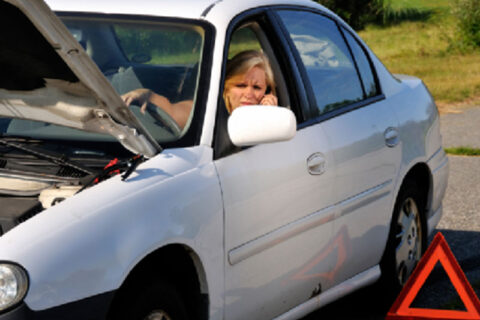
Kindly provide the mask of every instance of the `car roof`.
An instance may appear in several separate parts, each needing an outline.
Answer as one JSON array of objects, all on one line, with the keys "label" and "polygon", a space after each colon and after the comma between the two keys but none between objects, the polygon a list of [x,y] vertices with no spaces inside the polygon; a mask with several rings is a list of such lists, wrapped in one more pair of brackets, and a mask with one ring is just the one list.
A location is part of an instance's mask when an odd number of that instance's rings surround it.
[{"label": "car roof", "polygon": [[53,11],[62,12],[81,12],[94,13],[117,14],[127,14],[153,16],[176,17],[181,17],[195,19],[204,19],[209,20],[208,14],[212,11],[220,12],[225,17],[232,17],[243,11],[253,8],[269,5],[297,5],[309,7],[324,8],[311,0],[206,0],[181,0],[173,2],[170,0],[99,0],[92,1],[64,0],[44,0]]}]

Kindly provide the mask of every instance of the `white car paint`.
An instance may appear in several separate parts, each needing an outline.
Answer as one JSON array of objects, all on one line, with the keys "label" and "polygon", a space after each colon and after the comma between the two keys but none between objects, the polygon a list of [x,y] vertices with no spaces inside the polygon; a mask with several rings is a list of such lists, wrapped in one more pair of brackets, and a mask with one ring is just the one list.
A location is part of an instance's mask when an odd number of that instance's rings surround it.
[{"label": "white car paint", "polygon": [[[430,232],[441,217],[441,203],[447,183],[448,163],[441,146],[438,115],[432,101],[419,80],[403,78],[403,82],[396,81],[376,57],[371,55],[385,99],[377,103],[299,130],[291,140],[254,146],[226,158],[214,159],[212,146],[228,24],[241,12],[258,6],[258,0],[237,1],[189,0],[174,6],[170,1],[101,1],[91,2],[48,0],[47,4],[54,10],[63,11],[179,17],[204,20],[216,27],[216,39],[212,54],[211,77],[200,145],[182,149],[167,149],[145,162],[123,183],[118,175],[90,188],[48,209],[8,232],[0,238],[0,260],[18,263],[27,270],[30,278],[30,289],[24,301],[33,310],[43,310],[120,288],[130,271],[150,253],[168,244],[180,244],[189,248],[194,256],[203,292],[208,294],[210,319],[295,319],[377,279],[380,275],[379,262],[386,243],[394,203],[403,180],[413,166],[419,163],[427,165],[432,175],[428,222]],[[262,5],[297,5],[332,14],[320,5],[309,1],[263,0]],[[385,136],[390,128],[396,128],[400,143],[393,149],[385,145]],[[343,252],[337,260],[324,259],[333,249]],[[414,146],[402,141],[418,141]]]},{"label": "white car paint", "polygon": [[[136,264],[151,252],[170,243],[179,243],[195,249],[204,267],[213,297],[221,295],[222,281],[215,276],[222,273],[223,247],[222,221],[222,207],[221,194],[215,170],[211,162],[211,148],[197,147],[183,150],[177,149],[166,151],[140,166],[124,184],[118,176],[95,186],[49,209],[49,214],[38,215],[8,232],[1,239],[0,260],[16,261],[28,270],[31,283],[29,293],[25,301],[34,310],[40,310],[84,298],[87,292],[101,293],[117,288]],[[212,307],[222,309],[213,299]],[[185,226],[184,221],[192,221],[190,227]],[[124,228],[127,224],[130,230],[126,235]],[[203,199],[209,199],[208,204]]]},{"label": "white car paint", "polygon": [[228,120],[228,131],[231,141],[237,146],[250,146],[260,144],[266,142],[274,142],[290,140],[295,136],[297,125],[295,116],[292,111],[285,108],[279,108],[276,106],[245,106],[242,108],[238,108],[234,110]]}]

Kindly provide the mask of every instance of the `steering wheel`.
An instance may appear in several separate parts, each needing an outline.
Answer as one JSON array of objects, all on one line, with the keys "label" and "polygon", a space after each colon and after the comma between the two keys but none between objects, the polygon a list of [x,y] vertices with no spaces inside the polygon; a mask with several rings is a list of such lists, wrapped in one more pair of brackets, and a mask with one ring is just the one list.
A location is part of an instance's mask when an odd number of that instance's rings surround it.
[{"label": "steering wheel", "polygon": [[182,130],[177,123],[169,114],[159,107],[151,103],[147,103],[147,107],[146,109],[149,114],[154,118],[156,122],[160,123],[164,128],[170,132],[173,136],[178,137],[181,135]]}]

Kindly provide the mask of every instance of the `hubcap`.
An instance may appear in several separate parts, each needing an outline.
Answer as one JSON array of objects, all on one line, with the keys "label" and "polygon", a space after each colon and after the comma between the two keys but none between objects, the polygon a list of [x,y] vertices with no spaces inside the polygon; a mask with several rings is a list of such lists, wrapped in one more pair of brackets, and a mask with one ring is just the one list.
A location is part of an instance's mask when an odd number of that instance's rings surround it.
[{"label": "hubcap", "polygon": [[422,242],[423,236],[421,226],[420,215],[415,201],[411,198],[407,198],[402,204],[397,222],[397,228],[396,239],[397,243],[396,252],[396,268],[399,282],[403,287],[416,265],[420,259],[422,251]]},{"label": "hubcap", "polygon": [[156,311],[152,311],[144,320],[172,320],[172,319],[165,311],[161,310],[154,310]]}]

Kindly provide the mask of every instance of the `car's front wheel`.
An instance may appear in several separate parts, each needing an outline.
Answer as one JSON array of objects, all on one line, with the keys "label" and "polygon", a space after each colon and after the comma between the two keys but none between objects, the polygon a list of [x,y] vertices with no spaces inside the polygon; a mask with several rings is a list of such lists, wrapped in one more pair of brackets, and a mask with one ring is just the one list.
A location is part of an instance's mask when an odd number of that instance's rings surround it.
[{"label": "car's front wheel", "polygon": [[426,247],[426,228],[424,210],[424,202],[417,184],[409,179],[402,187],[397,198],[394,209],[387,246],[381,264],[384,281],[392,290],[397,291],[403,287],[419,261]]},{"label": "car's front wheel", "polygon": [[116,313],[114,319],[137,320],[187,320],[188,316],[185,306],[179,293],[174,286],[167,281],[156,281],[143,286],[137,286],[128,291],[128,296],[123,301]]}]

